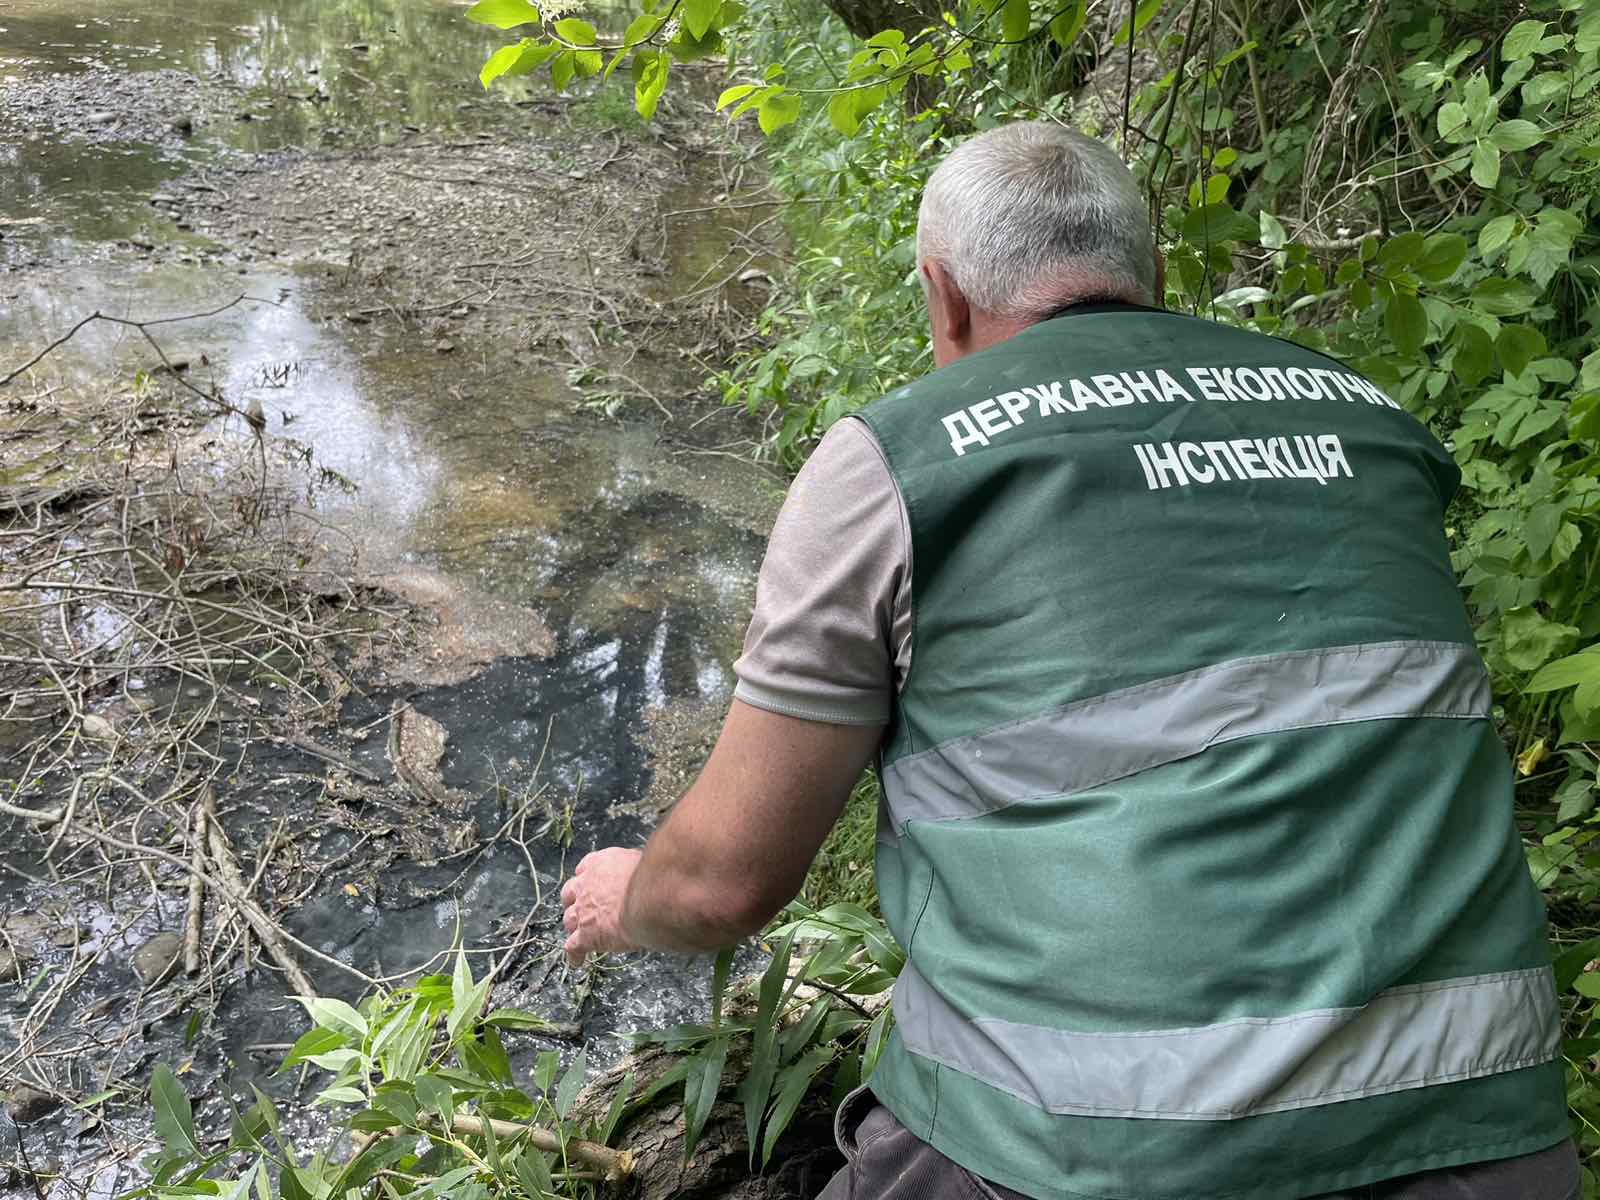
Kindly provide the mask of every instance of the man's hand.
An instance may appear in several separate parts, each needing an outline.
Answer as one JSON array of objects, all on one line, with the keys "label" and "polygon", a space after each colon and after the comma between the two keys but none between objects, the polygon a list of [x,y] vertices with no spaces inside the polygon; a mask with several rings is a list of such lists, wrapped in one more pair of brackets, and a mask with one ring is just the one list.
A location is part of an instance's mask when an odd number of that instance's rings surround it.
[{"label": "man's hand", "polygon": [[619,953],[642,948],[626,934],[623,924],[624,905],[628,887],[642,856],[639,850],[610,847],[587,855],[578,863],[573,876],[562,888],[563,922],[567,935],[565,953],[570,964],[576,967],[591,953]]}]

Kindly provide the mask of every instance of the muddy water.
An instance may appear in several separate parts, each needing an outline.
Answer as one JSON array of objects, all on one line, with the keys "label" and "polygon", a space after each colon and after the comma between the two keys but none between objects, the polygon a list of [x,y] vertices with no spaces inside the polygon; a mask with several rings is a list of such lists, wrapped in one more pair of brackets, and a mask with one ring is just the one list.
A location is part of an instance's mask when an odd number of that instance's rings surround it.
[{"label": "muddy water", "polygon": [[[204,311],[246,294],[251,301],[161,331],[169,352],[238,406],[259,402],[274,437],[294,440],[353,486],[321,508],[334,534],[354,540],[369,576],[524,614],[539,650],[375,690],[346,713],[353,726],[377,719],[399,697],[450,730],[443,781],[467,796],[481,830],[499,821],[507,793],[528,787],[548,737],[540,781],[576,803],[570,847],[549,839],[532,847],[537,882],[518,851],[488,853],[445,898],[435,894],[449,872],[329,879],[291,921],[299,936],[367,969],[408,970],[449,945],[459,921],[469,942],[505,935],[583,850],[646,833],[654,761],[647,731],[663,713],[692,712],[687,737],[724,707],[777,485],[745,463],[665,445],[656,421],[602,419],[557,374],[479,326],[440,340],[390,325],[329,319],[329,259],[313,238],[299,249],[219,242],[188,223],[174,199],[204,196],[224,174],[273,162],[274,151],[340,152],[416,139],[512,139],[537,120],[546,138],[594,139],[597,131],[552,129],[535,84],[483,94],[474,73],[496,36],[464,23],[460,6],[428,0],[110,0],[14,0],[0,9],[0,375],[91,311],[146,317]],[[607,975],[588,998],[560,969],[517,980],[508,999],[578,1023],[604,1058],[616,1032],[698,1016],[708,973],[702,965],[642,957]],[[248,1073],[272,1062],[247,1047],[294,1034],[273,982],[256,973],[230,987],[213,1027],[220,1057]],[[131,329],[94,326],[41,367],[43,383],[88,390],[153,364]],[[310,764],[285,751],[260,757],[230,799],[265,826],[295,804]],[[104,911],[81,920],[121,943],[88,981],[104,995],[127,986],[127,954],[174,912],[121,931]],[[693,392],[699,376],[670,361],[632,366],[671,396]],[[40,907],[49,894],[0,876],[0,911]],[[146,1032],[145,1065],[182,1031],[177,1021]],[[676,266],[688,288],[705,272],[698,247]],[[354,842],[352,833],[315,831],[331,853]],[[381,735],[352,752],[380,769]],[[670,296],[676,276],[670,264],[657,292]],[[320,973],[330,991],[348,983]]]}]

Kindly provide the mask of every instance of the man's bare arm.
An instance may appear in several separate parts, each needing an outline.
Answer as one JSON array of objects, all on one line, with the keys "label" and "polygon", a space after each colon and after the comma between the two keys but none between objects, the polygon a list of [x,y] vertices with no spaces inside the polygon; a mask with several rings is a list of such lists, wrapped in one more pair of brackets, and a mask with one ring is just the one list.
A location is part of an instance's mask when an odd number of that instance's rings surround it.
[{"label": "man's bare arm", "polygon": [[722,947],[758,930],[798,892],[809,864],[841,812],[852,787],[878,747],[883,726],[828,724],[779,715],[735,700],[708,764],[641,853],[613,848],[587,856],[563,891],[571,958],[598,951],[650,948],[694,952]]}]

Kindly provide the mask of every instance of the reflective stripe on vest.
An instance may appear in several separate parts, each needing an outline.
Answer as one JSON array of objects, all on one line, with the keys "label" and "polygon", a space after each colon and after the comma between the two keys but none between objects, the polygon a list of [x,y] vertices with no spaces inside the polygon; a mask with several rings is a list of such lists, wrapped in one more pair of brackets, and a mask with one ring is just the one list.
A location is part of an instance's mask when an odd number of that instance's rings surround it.
[{"label": "reflective stripe on vest", "polygon": [[1285,1017],[1236,1019],[1202,1027],[1117,1033],[1081,1033],[1001,1020],[963,1018],[908,962],[896,984],[893,1000],[898,1032],[911,1052],[953,1068],[1055,1115],[1183,1120],[1226,1120],[1329,1104],[1500,1073],[1548,1061],[1558,1053],[1561,1031],[1551,969],[1542,967],[1397,987],[1380,992],[1366,1006],[1308,1011]]},{"label": "reflective stripe on vest", "polygon": [[896,760],[884,771],[884,793],[891,821],[884,824],[883,835],[897,835],[909,821],[972,818],[1033,798],[1068,795],[1200,753],[1211,746],[1245,737],[1306,728],[1389,718],[1487,718],[1491,701],[1486,670],[1473,646],[1447,642],[1395,641],[1244,658],[1090,698]]}]

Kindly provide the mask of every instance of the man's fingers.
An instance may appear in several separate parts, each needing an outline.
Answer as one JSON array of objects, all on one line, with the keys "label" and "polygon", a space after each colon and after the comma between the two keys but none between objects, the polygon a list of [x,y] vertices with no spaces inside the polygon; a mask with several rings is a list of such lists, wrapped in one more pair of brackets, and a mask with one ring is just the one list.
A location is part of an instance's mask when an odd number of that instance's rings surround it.
[{"label": "man's fingers", "polygon": [[587,954],[577,933],[574,933],[566,939],[564,946],[565,956],[569,965],[575,968],[582,966]]},{"label": "man's fingers", "polygon": [[578,915],[575,907],[568,907],[563,914],[563,926],[570,935],[576,933],[580,923]]}]

